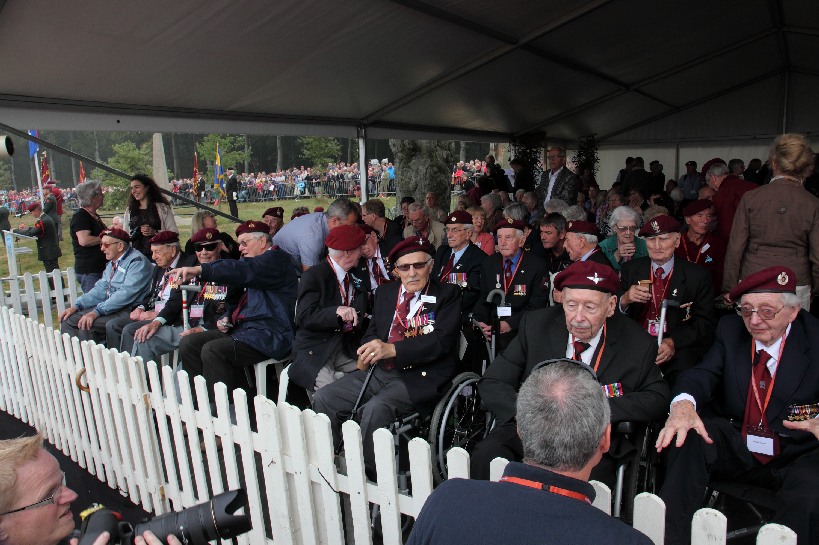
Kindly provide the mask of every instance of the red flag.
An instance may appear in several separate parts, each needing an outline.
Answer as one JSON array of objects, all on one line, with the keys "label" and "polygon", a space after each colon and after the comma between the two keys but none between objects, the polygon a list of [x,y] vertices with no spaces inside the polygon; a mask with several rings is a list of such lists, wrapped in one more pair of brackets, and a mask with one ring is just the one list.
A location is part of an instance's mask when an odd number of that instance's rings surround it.
[{"label": "red flag", "polygon": [[198,182],[199,175],[198,162],[198,156],[196,151],[194,154],[193,182],[195,184],[199,183]]},{"label": "red flag", "polygon": [[41,171],[41,175],[42,185],[44,186],[50,183],[51,181],[47,158],[45,152],[42,153]]},{"label": "red flag", "polygon": [[86,180],[86,176],[84,168],[82,161],[80,161],[79,166],[79,179],[80,183],[82,183]]}]

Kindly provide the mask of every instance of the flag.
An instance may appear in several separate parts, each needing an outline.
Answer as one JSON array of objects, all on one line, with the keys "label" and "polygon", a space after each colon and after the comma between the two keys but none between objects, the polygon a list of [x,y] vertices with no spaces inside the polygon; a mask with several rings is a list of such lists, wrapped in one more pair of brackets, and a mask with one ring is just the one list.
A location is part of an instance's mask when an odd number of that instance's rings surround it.
[{"label": "flag", "polygon": [[82,183],[86,180],[86,176],[84,168],[82,161],[80,161],[79,164],[79,179],[80,183]]},{"label": "flag", "polygon": [[41,172],[41,178],[43,186],[47,185],[51,182],[50,173],[47,157],[45,151],[42,153]]},{"label": "flag", "polygon": [[[30,158],[35,156],[39,149],[39,145],[35,142],[29,141],[29,146]],[[29,130],[28,133],[30,136],[39,137],[38,131],[34,130]]]},{"label": "flag", "polygon": [[193,175],[193,179],[194,189],[196,189],[196,186],[198,182],[199,177],[198,160],[198,156],[196,152],[194,152],[194,160]]},{"label": "flag", "polygon": [[225,189],[225,181],[223,172],[221,164],[221,159],[219,145],[217,142],[216,148],[216,152],[214,169],[215,183],[214,185],[219,188],[220,193],[224,196],[226,196]]}]

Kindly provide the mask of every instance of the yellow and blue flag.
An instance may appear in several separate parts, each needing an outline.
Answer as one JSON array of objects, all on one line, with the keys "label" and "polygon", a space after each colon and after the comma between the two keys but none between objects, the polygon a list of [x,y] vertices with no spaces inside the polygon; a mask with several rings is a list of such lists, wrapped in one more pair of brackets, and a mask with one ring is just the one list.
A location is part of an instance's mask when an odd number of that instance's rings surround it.
[{"label": "yellow and blue flag", "polygon": [[219,188],[220,193],[224,196],[226,196],[225,187],[225,182],[224,175],[221,163],[221,159],[219,145],[217,142],[216,148],[216,152],[214,169],[215,183],[214,185]]}]

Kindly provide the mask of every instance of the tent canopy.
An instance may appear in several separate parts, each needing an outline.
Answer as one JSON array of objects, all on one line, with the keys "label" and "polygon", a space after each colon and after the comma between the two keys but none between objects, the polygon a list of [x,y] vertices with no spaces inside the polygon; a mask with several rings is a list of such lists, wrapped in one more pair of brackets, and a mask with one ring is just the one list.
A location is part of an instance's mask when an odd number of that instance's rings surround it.
[{"label": "tent canopy", "polygon": [[688,0],[684,3],[646,0],[555,0],[523,1],[453,0],[421,1],[246,0],[113,2],[109,0],[0,2],[0,121],[18,128],[303,134],[355,137],[360,126],[370,138],[447,138],[498,142],[532,131],[545,131],[550,141],[569,141],[594,132],[603,144],[653,143],[766,139],[784,130],[813,134],[819,122],[819,3],[814,0]]}]

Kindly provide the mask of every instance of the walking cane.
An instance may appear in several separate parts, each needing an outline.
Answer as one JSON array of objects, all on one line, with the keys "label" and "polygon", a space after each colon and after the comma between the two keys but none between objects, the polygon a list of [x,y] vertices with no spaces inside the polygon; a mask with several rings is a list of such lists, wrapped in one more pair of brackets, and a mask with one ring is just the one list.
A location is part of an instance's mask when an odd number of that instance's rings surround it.
[{"label": "walking cane", "polygon": [[661,346],[663,339],[663,335],[665,327],[667,310],[668,306],[679,307],[680,305],[678,302],[666,299],[662,301],[658,327],[659,328],[657,337],[658,341],[658,347]]},{"label": "walking cane", "polygon": [[189,314],[188,301],[187,296],[189,292],[199,293],[202,288],[200,285],[183,285],[179,287],[182,291],[182,302],[183,324],[184,330],[186,331],[190,329]]},{"label": "walking cane", "polygon": [[493,313],[489,355],[490,365],[494,360],[496,353],[496,342],[499,335],[500,323],[500,308],[509,306],[505,302],[505,291],[499,288],[496,288],[489,292],[486,299],[486,302],[492,304],[496,295],[499,295],[501,300],[496,308],[496,312]]}]

